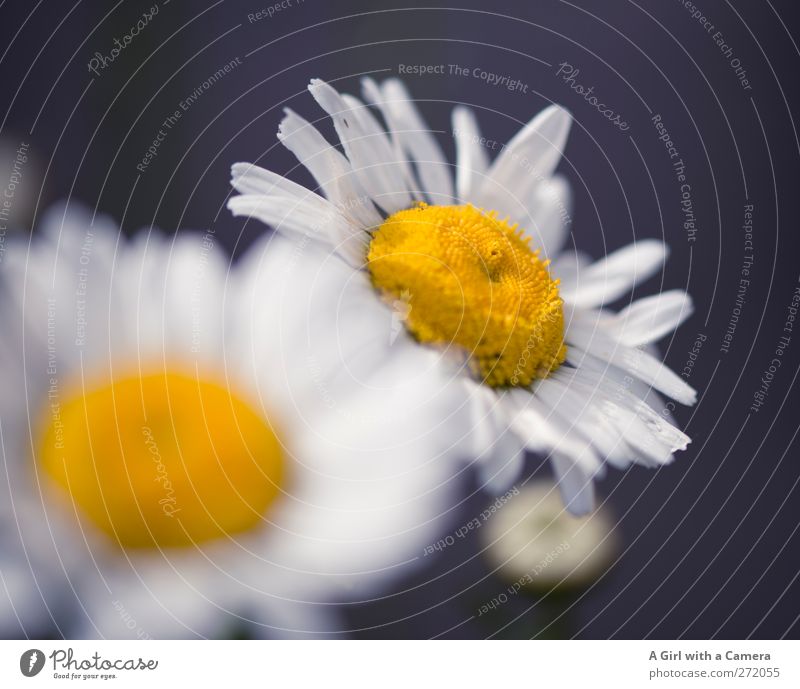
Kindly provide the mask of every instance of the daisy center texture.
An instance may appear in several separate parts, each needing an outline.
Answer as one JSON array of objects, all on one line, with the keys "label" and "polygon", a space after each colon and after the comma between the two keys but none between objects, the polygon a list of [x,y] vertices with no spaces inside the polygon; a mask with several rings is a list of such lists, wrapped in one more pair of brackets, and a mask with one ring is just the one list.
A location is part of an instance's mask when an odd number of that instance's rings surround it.
[{"label": "daisy center texture", "polygon": [[88,388],[77,388],[60,398],[60,405],[47,407],[47,423],[38,448],[40,465],[66,494],[77,510],[122,547],[133,548],[188,546],[245,531],[260,523],[265,509],[277,498],[284,474],[284,458],[278,439],[264,418],[229,390],[210,381],[171,372],[120,378]]},{"label": "daisy center texture", "polygon": [[564,361],[567,349],[564,343],[563,304],[558,291],[558,281],[550,278],[547,260],[542,260],[518,227],[498,218],[497,212],[486,212],[470,205],[450,206],[431,206],[421,203],[413,208],[393,213],[374,233],[369,248],[367,266],[374,286],[390,300],[402,304],[401,315],[410,333],[422,343],[437,345],[455,344],[468,352],[473,370],[482,381],[493,387],[529,386],[536,378],[544,378]]}]

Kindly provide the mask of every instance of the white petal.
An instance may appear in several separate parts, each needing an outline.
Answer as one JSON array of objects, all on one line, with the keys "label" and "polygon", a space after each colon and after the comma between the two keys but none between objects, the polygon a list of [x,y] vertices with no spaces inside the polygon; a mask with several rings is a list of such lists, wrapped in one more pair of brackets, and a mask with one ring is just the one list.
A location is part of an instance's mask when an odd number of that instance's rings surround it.
[{"label": "white petal", "polygon": [[227,206],[234,215],[256,218],[288,236],[307,242],[309,238],[319,241],[332,248],[354,267],[360,267],[364,264],[368,242],[368,234],[352,227],[335,206],[318,196],[313,200],[293,196],[253,194],[245,194],[229,199]]},{"label": "white petal", "polygon": [[316,128],[297,114],[288,109],[280,125],[278,137],[285,147],[295,155],[301,164],[307,168],[319,185],[326,197],[357,225],[365,229],[375,227],[381,223],[382,219],[356,177],[348,160],[326,140]]},{"label": "white petal", "polygon": [[[673,452],[685,449],[691,441],[689,437],[672,424],[669,416],[664,413],[663,406],[661,410],[654,409],[643,397],[648,391],[645,386],[623,372],[617,367],[605,364],[587,355],[582,367],[574,371],[574,381],[586,389],[593,388],[598,391],[616,408],[635,413],[638,418],[646,424],[648,431]],[[558,371],[553,375],[560,375]]]},{"label": "white petal", "polygon": [[[355,272],[313,244],[305,246],[275,234],[264,238],[250,248],[235,272],[227,307],[231,310],[227,340],[232,362],[242,371],[242,377],[263,386],[265,399],[270,402],[278,395],[277,403],[283,403],[290,414],[296,407],[301,420],[315,408],[341,402],[339,398],[352,388],[350,374],[362,375],[366,359],[372,359],[372,341],[384,335],[379,318],[385,315],[385,310],[372,291],[367,278],[361,271]],[[385,344],[378,351],[385,352]]]},{"label": "white petal", "polygon": [[[140,302],[140,321],[155,317],[162,329],[160,350],[169,357],[188,363],[200,360],[217,366],[222,354],[222,332],[224,317],[223,300],[227,269],[227,258],[218,244],[210,245],[196,235],[181,235],[176,240],[162,267],[164,278],[164,286],[157,303]],[[118,282],[116,288],[120,290],[126,287]],[[140,352],[146,348],[140,346]]]},{"label": "white petal", "polygon": [[488,491],[496,494],[504,492],[519,476],[523,468],[525,444],[520,435],[512,427],[502,399],[490,388],[465,378],[464,383],[469,399],[470,423],[471,433],[465,435],[467,456],[476,460],[481,485]]},{"label": "white petal", "polygon": [[584,379],[588,376],[593,381],[601,381],[607,391],[611,389],[611,394],[619,396],[621,394],[636,400],[636,404],[643,403],[652,411],[662,417],[675,427],[675,423],[660,396],[651,386],[632,376],[619,367],[588,354],[582,359],[580,368],[574,369],[579,378]]},{"label": "white petal", "polygon": [[344,243],[343,253],[352,246],[366,245],[368,235],[358,226],[352,224],[334,204],[306,188],[268,170],[246,163],[237,163],[232,166],[232,186],[243,195],[229,199],[228,208],[236,215],[251,215],[279,229],[308,237],[314,237],[330,246],[336,247]]},{"label": "white petal", "polygon": [[470,415],[470,425],[471,433],[466,436],[467,444],[467,454],[471,457],[478,458],[491,452],[498,437],[505,429],[503,425],[504,415],[498,413],[498,407],[501,403],[496,393],[491,389],[464,376],[463,385],[467,396]]},{"label": "white petal", "polygon": [[461,203],[471,202],[473,192],[481,183],[489,168],[489,160],[487,150],[481,143],[481,135],[477,120],[472,110],[464,106],[457,106],[452,112],[452,126],[456,149],[456,186],[458,198]]},{"label": "white petal", "polygon": [[525,453],[523,448],[518,442],[516,448],[509,452],[497,452],[493,461],[479,464],[479,473],[478,478],[481,488],[494,495],[499,495],[509,490],[521,475],[524,465]]},{"label": "white petal", "polygon": [[[506,191],[523,201],[538,183],[547,180],[552,174],[560,161],[572,121],[570,114],[563,108],[553,105],[541,112],[513,137],[490,167],[488,174],[482,185],[482,195]],[[511,212],[511,209],[502,209],[501,212]]]},{"label": "white petal", "polygon": [[534,394],[541,399],[572,428],[572,432],[580,435],[597,450],[601,457],[607,459],[618,468],[623,468],[634,460],[634,455],[624,437],[597,404],[591,395],[587,395],[584,390],[578,391],[571,385],[568,377],[553,377],[537,382]]},{"label": "white petal", "polygon": [[560,434],[556,424],[551,424],[548,418],[547,410],[540,409],[530,392],[521,390],[509,390],[501,398],[504,410],[511,426],[529,450],[545,454],[560,443],[569,440]]},{"label": "white petal", "polygon": [[635,346],[654,342],[674,330],[690,317],[694,310],[691,298],[688,294],[680,290],[672,290],[638,300],[618,313],[610,326],[612,337],[629,346]]},{"label": "white petal", "polygon": [[626,445],[627,451],[607,455],[610,461],[620,468],[624,468],[632,461],[651,466],[659,466],[672,460],[672,452],[678,449],[685,449],[689,439],[677,429],[670,425],[666,419],[662,418],[645,403],[623,388],[615,388],[601,375],[595,376],[581,369],[557,370],[551,379],[558,380],[585,400],[585,405],[592,406],[601,417],[598,424],[610,429],[620,443]]},{"label": "white petal", "polygon": [[406,166],[398,159],[386,134],[363,105],[354,107],[352,98],[347,100],[328,84],[318,79],[313,79],[308,88],[314,98],[331,117],[346,154],[362,186],[376,204],[389,214],[411,206],[413,200],[408,190]]},{"label": "white petal", "polygon": [[537,185],[533,192],[531,200],[528,204],[528,215],[530,219],[530,224],[525,226],[526,233],[532,237],[534,245],[543,248],[543,257],[551,259],[558,256],[567,239],[572,219],[572,193],[570,185],[562,175],[555,175],[550,179]]},{"label": "white petal", "polygon": [[694,404],[697,400],[697,393],[679,376],[668,368],[666,364],[638,348],[628,347],[613,340],[599,331],[581,327],[579,323],[573,321],[567,328],[565,338],[569,346],[567,352],[567,360],[576,367],[581,366],[582,356],[587,353],[613,364],[642,380],[682,404]]},{"label": "white petal", "polygon": [[231,171],[231,185],[242,194],[259,194],[267,196],[280,195],[305,200],[309,203],[314,203],[321,208],[326,205],[325,199],[302,185],[296,183],[281,175],[249,163],[240,162],[232,164]]},{"label": "white petal", "polygon": [[640,348],[633,348],[620,344],[597,329],[589,328],[574,320],[566,327],[565,339],[568,344],[567,360],[577,367],[581,366],[582,356],[587,353],[613,364],[644,381],[675,400],[688,405],[694,404],[696,400],[696,392],[683,380],[662,362]]},{"label": "white petal", "polygon": [[531,450],[546,454],[554,450],[570,456],[583,463],[587,471],[592,472],[600,470],[601,462],[592,449],[591,444],[574,425],[562,417],[552,408],[529,391],[514,388],[503,395],[504,407],[510,423],[516,432]]},{"label": "white petal", "polygon": [[591,476],[586,474],[569,456],[555,452],[551,456],[551,460],[563,501],[568,511],[577,516],[588,514],[594,509],[594,485]]},{"label": "white petal", "polygon": [[[302,594],[316,599],[333,589],[358,601],[388,579],[404,575],[423,562],[425,546],[434,542],[452,524],[463,486],[435,437],[425,437],[427,419],[419,414],[417,392],[411,391],[396,396],[373,389],[356,405],[341,405],[328,410],[327,421],[310,419],[310,426],[294,453],[298,460],[295,486],[270,516],[275,528],[264,534],[265,558],[279,567],[295,571],[298,577],[309,581]],[[382,421],[381,414],[394,415],[394,427]],[[378,423],[370,421],[371,413]]]},{"label": "white petal", "polygon": [[570,304],[583,307],[592,307],[610,303],[629,291],[637,284],[645,280],[657,272],[662,266],[667,256],[667,248],[660,240],[646,239],[636,242],[614,252],[603,259],[582,270],[578,281],[573,285],[564,285],[560,292],[564,301]]},{"label": "white petal", "polygon": [[429,202],[436,205],[450,205],[453,200],[453,182],[449,163],[432,133],[415,106],[410,95],[399,79],[388,79],[379,86],[370,78],[363,81],[365,97],[380,109],[393,137],[396,137],[401,148],[413,161],[423,189]]}]

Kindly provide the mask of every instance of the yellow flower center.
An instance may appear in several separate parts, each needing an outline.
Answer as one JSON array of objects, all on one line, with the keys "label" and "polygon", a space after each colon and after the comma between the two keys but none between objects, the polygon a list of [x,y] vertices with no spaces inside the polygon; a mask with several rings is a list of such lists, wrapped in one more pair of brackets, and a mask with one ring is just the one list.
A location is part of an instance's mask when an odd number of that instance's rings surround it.
[{"label": "yellow flower center", "polygon": [[487,213],[472,206],[431,206],[421,203],[416,207],[393,214],[375,231],[369,249],[367,266],[374,286],[389,300],[404,305],[398,314],[412,335],[421,342],[438,345],[456,344],[468,353],[474,373],[492,387],[527,386],[535,379],[545,377],[563,362],[566,352],[563,336],[563,303],[558,292],[558,280],[551,280],[547,267],[550,262],[539,258],[539,251],[530,249],[529,240],[516,226],[499,219],[496,212]]},{"label": "yellow flower center", "polygon": [[76,388],[55,404],[49,399],[47,425],[37,448],[41,468],[66,492],[79,513],[124,548],[189,546],[248,530],[260,523],[267,507],[277,498],[284,473],[284,461],[280,443],[265,419],[227,389],[213,382],[172,372],[126,376],[88,388]]}]

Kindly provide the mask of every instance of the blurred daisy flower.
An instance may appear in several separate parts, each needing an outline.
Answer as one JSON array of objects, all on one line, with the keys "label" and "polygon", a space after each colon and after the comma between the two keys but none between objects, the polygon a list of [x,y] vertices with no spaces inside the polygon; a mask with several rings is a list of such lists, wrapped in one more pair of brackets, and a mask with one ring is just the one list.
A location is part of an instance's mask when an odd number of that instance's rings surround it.
[{"label": "blurred daisy flower", "polygon": [[[398,300],[410,306],[403,318],[405,340],[433,354],[424,375],[455,365],[462,405],[471,413],[467,427],[455,412],[435,421],[481,466],[483,482],[499,493],[519,476],[525,449],[548,454],[566,505],[573,513],[586,513],[593,507],[593,478],[601,475],[606,461],[619,469],[634,462],[656,467],[672,461],[673,453],[686,447],[690,439],[673,425],[653,389],[687,405],[695,402],[695,392],[655,356],[649,345],[675,329],[693,311],[688,294],[675,290],[635,301],[617,313],[604,309],[660,269],[668,252],[661,241],[643,239],[592,264],[583,254],[564,252],[569,223],[570,189],[564,178],[555,174],[572,120],[566,111],[554,105],[533,118],[490,163],[473,112],[462,106],[452,112],[457,156],[454,172],[401,82],[394,78],[379,84],[368,78],[362,84],[366,103],[313,79],[308,90],[332,120],[344,154],[329,143],[315,126],[288,109],[277,136],[314,177],[318,186],[314,192],[253,164],[234,164],[232,185],[241,194],[228,201],[233,214],[257,218],[305,245],[312,242],[344,260],[354,274],[337,307],[382,300],[390,310]],[[398,318],[369,320],[363,313],[359,329],[339,330],[339,341],[360,344],[359,357],[369,347],[373,359],[393,360],[400,339],[391,337]],[[425,376],[409,368],[406,379],[420,382]]]},{"label": "blurred daisy flower", "polygon": [[492,567],[508,581],[514,582],[514,587],[547,592],[554,590],[581,588],[592,584],[608,569],[620,551],[620,538],[615,530],[615,521],[605,507],[598,508],[589,516],[577,517],[565,511],[553,484],[546,481],[534,481],[525,486],[495,513],[481,532],[485,555]]},{"label": "blurred daisy flower", "polygon": [[[152,230],[127,241],[111,221],[82,210],[52,210],[31,242],[10,242],[0,269],[0,369],[3,381],[0,415],[4,478],[0,485],[0,634],[7,636],[123,637],[217,637],[240,633],[278,637],[314,635],[340,630],[334,604],[367,596],[386,580],[406,572],[442,526],[455,482],[431,443],[417,438],[407,399],[387,398],[377,377],[373,391],[339,384],[320,396],[316,374],[327,366],[323,354],[314,367],[296,358],[305,335],[304,313],[282,309],[282,271],[289,259],[300,274],[317,268],[310,255],[295,255],[287,240],[272,240],[269,253],[257,246],[231,271],[210,233],[166,237]],[[373,414],[378,397],[392,427]],[[384,384],[395,385],[391,370],[383,368]]]}]

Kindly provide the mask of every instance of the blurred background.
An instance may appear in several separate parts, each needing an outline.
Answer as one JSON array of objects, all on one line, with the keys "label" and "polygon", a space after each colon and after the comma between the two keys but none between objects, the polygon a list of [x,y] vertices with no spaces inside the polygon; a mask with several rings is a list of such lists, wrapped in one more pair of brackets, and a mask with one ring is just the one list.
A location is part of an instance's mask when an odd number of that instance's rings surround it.
[{"label": "blurred background", "polygon": [[[181,232],[209,231],[237,257],[265,228],[236,219],[225,209],[231,162],[249,160],[306,184],[311,179],[274,137],[285,106],[314,121],[321,113],[305,88],[310,77],[322,77],[344,91],[359,92],[359,75],[398,76],[409,65],[443,65],[444,74],[401,74],[448,154],[454,154],[449,112],[457,102],[475,107],[486,138],[504,142],[551,101],[569,108],[576,119],[561,168],[576,190],[571,241],[596,258],[641,236],[662,238],[672,247],[665,273],[642,287],[642,293],[685,287],[694,297],[697,313],[662,347],[673,370],[690,369],[689,382],[701,392],[698,406],[674,412],[694,442],[675,464],[659,471],[611,472],[599,485],[607,549],[571,587],[507,590],[515,575],[498,573],[483,548],[481,529],[471,530],[425,556],[426,568],[379,599],[344,610],[353,637],[371,638],[577,637],[582,638],[796,638],[800,629],[800,517],[798,443],[800,332],[793,335],[763,406],[752,412],[753,397],[773,356],[800,273],[798,254],[800,143],[797,130],[800,9],[795,0],[666,2],[662,0],[452,2],[449,9],[362,0],[285,0],[278,5],[247,0],[43,3],[18,1],[0,6],[3,100],[0,128],[0,185],[14,196],[0,236],[29,231],[48,204],[68,196],[115,216],[128,234],[150,224]],[[752,207],[754,255],[745,297],[737,303],[745,251],[745,207]],[[146,27],[119,51],[115,44],[155,5],[158,9]],[[476,489],[464,508],[464,524],[487,507]],[[589,89],[617,118],[600,114],[586,95]],[[518,82],[512,89],[481,76],[485,71]],[[530,458],[530,473],[548,475],[539,458]],[[156,157],[144,158],[161,131]],[[730,341],[724,339],[734,315],[738,318]],[[486,606],[505,591],[503,605]]]}]

